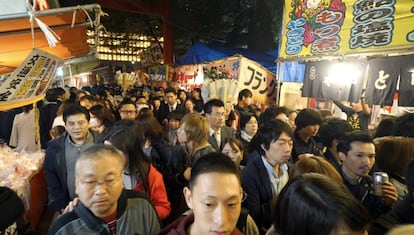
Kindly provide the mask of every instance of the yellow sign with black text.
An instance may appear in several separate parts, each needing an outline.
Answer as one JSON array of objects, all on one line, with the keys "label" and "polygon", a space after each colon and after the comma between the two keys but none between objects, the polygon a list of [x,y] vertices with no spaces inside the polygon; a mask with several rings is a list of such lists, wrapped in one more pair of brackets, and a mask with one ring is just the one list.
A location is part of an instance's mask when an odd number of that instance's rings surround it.
[{"label": "yellow sign with black text", "polygon": [[280,59],[284,60],[313,57],[346,55],[351,54],[385,52],[410,49],[414,50],[414,0],[314,0],[285,0],[284,22],[282,32],[282,39],[280,49]]}]

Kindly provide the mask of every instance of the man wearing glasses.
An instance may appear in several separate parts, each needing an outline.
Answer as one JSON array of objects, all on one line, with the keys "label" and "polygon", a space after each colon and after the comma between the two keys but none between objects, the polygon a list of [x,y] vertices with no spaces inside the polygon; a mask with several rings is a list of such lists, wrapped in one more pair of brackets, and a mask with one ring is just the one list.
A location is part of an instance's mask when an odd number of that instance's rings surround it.
[{"label": "man wearing glasses", "polygon": [[137,108],[135,102],[130,99],[124,99],[119,105],[119,110],[120,116],[122,120],[126,119],[127,120],[134,120],[136,119],[138,115]]},{"label": "man wearing glasses", "polygon": [[223,101],[216,99],[212,99],[205,103],[204,108],[205,116],[208,121],[209,125],[209,137],[208,142],[217,150],[215,151],[219,151],[221,146],[225,139],[231,137],[235,138],[234,130],[232,128],[225,126],[225,109]]},{"label": "man wearing glasses", "polygon": [[80,234],[84,235],[93,234],[146,234],[150,235],[159,233],[160,227],[159,221],[154,208],[144,193],[123,189],[122,173],[125,163],[125,158],[122,153],[113,147],[108,145],[95,145],[82,152],[76,163],[76,192],[79,198],[79,202],[72,211],[61,215],[52,225],[48,234]]}]

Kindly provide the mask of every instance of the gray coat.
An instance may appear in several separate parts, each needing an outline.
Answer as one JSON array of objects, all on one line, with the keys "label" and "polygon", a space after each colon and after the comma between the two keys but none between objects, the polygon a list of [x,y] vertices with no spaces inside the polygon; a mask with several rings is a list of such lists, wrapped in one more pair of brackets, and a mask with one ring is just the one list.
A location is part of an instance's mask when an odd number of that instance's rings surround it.
[{"label": "gray coat", "polygon": [[[158,234],[160,227],[159,220],[154,208],[148,198],[141,192],[124,189],[118,200],[116,230],[116,234],[122,234],[153,235]],[[99,234],[103,235],[110,234],[109,228],[107,224],[97,217],[87,208],[80,202],[73,211],[64,214],[58,217],[56,221],[52,224],[48,234],[71,235],[75,234],[90,235],[94,235]]]}]

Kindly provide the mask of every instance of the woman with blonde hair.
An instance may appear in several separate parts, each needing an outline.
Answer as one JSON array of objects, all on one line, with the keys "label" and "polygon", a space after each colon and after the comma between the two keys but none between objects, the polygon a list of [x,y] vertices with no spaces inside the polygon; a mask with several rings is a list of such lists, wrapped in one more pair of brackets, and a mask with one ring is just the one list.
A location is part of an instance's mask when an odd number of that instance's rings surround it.
[{"label": "woman with blonde hair", "polygon": [[195,112],[186,114],[180,121],[180,126],[177,131],[177,137],[180,144],[173,146],[173,154],[169,162],[172,169],[165,178],[166,178],[166,185],[168,185],[170,189],[168,194],[172,210],[167,222],[172,222],[183,214],[188,209],[182,192],[184,187],[188,185],[189,180],[191,173],[191,168],[200,157],[208,153],[215,152],[215,150],[208,142],[209,129],[207,119],[200,114]]},{"label": "woman with blonde hair", "polygon": [[343,183],[342,177],[341,176],[334,166],[330,164],[327,160],[322,157],[318,156],[311,156],[309,157],[305,157],[298,160],[293,166],[290,170],[289,174],[290,178],[290,180],[295,178],[306,173],[319,173],[325,175],[341,184]]},{"label": "woman with blonde hair", "polygon": [[391,182],[396,188],[398,193],[399,199],[402,199],[408,191],[406,183],[406,173],[408,164],[414,159],[414,138],[406,137],[386,137],[378,144],[376,154],[376,163],[379,169],[388,173]]},{"label": "woman with blonde hair", "polygon": [[185,154],[185,165],[186,169],[184,173],[184,177],[188,180],[190,175],[191,167],[197,160],[197,159],[206,154],[211,152],[215,152],[215,149],[209,144],[208,140],[209,130],[208,123],[206,118],[200,114],[196,113],[187,113],[181,120],[179,129],[177,131],[177,136],[181,147]]}]

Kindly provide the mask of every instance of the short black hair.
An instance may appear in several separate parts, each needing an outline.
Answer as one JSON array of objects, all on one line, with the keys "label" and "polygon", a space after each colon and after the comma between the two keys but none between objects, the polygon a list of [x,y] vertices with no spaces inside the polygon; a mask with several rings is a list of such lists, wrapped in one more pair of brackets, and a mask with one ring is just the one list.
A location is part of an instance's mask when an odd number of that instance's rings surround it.
[{"label": "short black hair", "polygon": [[51,88],[46,91],[45,99],[49,102],[55,102],[57,100],[58,96],[55,89],[53,88]]},{"label": "short black hair", "polygon": [[261,148],[262,144],[265,149],[269,149],[271,143],[275,141],[279,138],[282,133],[286,134],[293,139],[293,132],[291,127],[285,122],[278,119],[273,119],[268,122],[264,125],[259,127],[259,128],[256,134],[253,138],[250,143],[250,149],[255,150],[262,155],[264,154],[264,150]]},{"label": "short black hair", "polygon": [[165,90],[161,87],[155,87],[154,89],[155,93],[157,91],[163,91]]},{"label": "short black hair", "polygon": [[210,114],[212,112],[212,108],[215,107],[224,107],[224,102],[222,100],[218,99],[212,99],[208,101],[204,104],[204,112],[208,114]]},{"label": "short black hair", "polygon": [[57,88],[53,88],[55,89],[55,93],[59,96],[64,95],[66,92],[64,88],[60,87],[55,87]]},{"label": "short black hair", "polygon": [[320,112],[314,109],[308,108],[304,109],[302,109],[297,115],[295,122],[297,130],[299,130],[306,127],[306,126],[315,125],[321,125],[323,121],[323,118]]},{"label": "short black hair", "polygon": [[244,115],[240,115],[239,122],[239,128],[240,130],[244,130],[246,125],[251,119],[253,117],[255,117],[257,121],[257,117],[254,114],[249,112],[245,112],[245,113],[242,114]]},{"label": "short black hair", "polygon": [[176,110],[175,110],[171,112],[167,115],[167,118],[170,122],[170,120],[174,120],[181,121],[181,120],[184,115],[180,112],[179,112]]},{"label": "short black hair", "polygon": [[101,90],[97,90],[96,95],[97,95],[103,98],[104,99],[108,98],[107,97],[107,94],[105,90],[103,89],[99,89]]},{"label": "short black hair", "polygon": [[70,104],[63,112],[63,119],[66,124],[66,121],[69,116],[80,114],[84,114],[87,120],[89,121],[90,119],[90,114],[88,110],[84,107],[77,104]]},{"label": "short black hair", "polygon": [[345,134],[352,131],[353,129],[351,125],[345,120],[337,118],[333,118],[326,121],[320,126],[319,133],[320,139],[323,145],[327,147],[332,147],[332,141],[341,139]]},{"label": "short black hair", "polygon": [[346,155],[351,148],[351,143],[355,142],[370,143],[374,144],[373,139],[369,133],[367,131],[363,130],[355,130],[343,136],[340,140],[337,146],[337,152],[340,152],[345,154]]},{"label": "short black hair", "polygon": [[246,89],[241,90],[238,95],[238,99],[241,100],[242,100],[243,97],[248,97],[248,98],[253,96],[253,94],[250,90],[246,88]]},{"label": "short black hair", "polygon": [[267,107],[261,114],[258,121],[260,125],[264,125],[271,120],[275,119],[276,117],[277,116],[282,113],[288,115],[288,109],[285,107],[279,107],[275,105],[270,105],[272,106]]},{"label": "short black hair", "polygon": [[95,102],[96,100],[96,98],[94,96],[90,95],[86,95],[82,97],[81,96],[80,101],[82,101],[87,100],[91,102]]},{"label": "short black hair", "polygon": [[395,136],[414,137],[414,113],[406,113],[400,116],[395,119],[394,133],[394,137]]},{"label": "short black hair", "polygon": [[226,155],[222,153],[218,152],[213,152],[202,156],[195,162],[191,170],[191,174],[189,182],[189,186],[190,190],[194,187],[197,179],[200,175],[210,173],[223,173],[234,174],[237,178],[241,187],[241,176],[240,171],[231,159]]},{"label": "short black hair", "polygon": [[136,103],[132,100],[128,98],[123,99],[121,102],[120,102],[118,106],[118,110],[119,110],[121,109],[123,105],[125,105],[130,104],[135,106],[133,107],[136,107]]},{"label": "short black hair", "polygon": [[195,88],[191,91],[193,91],[197,92],[201,94],[201,89],[199,88]]},{"label": "short black hair", "polygon": [[395,119],[393,118],[385,118],[381,120],[376,129],[374,137],[375,138],[388,136],[392,136],[394,133]]},{"label": "short black hair", "polygon": [[164,94],[171,93],[172,93],[177,96],[177,93],[175,89],[171,88],[167,88],[164,92]]}]

